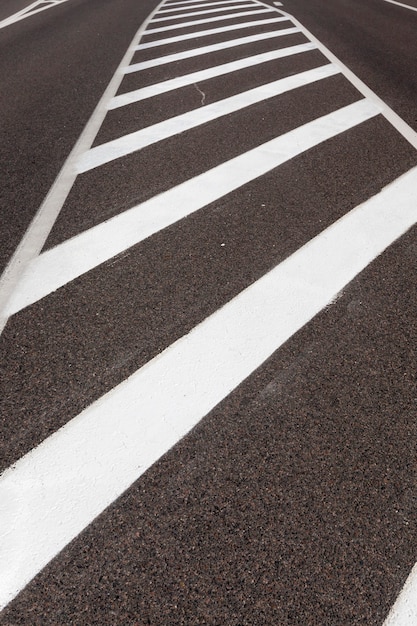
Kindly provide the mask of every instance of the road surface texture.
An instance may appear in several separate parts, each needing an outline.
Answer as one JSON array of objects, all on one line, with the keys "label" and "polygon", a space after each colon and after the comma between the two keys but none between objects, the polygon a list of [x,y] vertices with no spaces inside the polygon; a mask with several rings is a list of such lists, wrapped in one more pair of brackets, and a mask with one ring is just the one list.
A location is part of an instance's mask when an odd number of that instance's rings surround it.
[{"label": "road surface texture", "polygon": [[251,0],[170,0],[155,2],[69,0],[32,5],[7,1],[0,15],[0,73],[5,96],[1,103],[1,263],[4,271],[0,282],[2,379],[0,426],[0,625],[92,624],[333,626],[354,624],[409,626],[416,625],[416,430],[417,78],[417,11],[386,0],[268,3]]}]

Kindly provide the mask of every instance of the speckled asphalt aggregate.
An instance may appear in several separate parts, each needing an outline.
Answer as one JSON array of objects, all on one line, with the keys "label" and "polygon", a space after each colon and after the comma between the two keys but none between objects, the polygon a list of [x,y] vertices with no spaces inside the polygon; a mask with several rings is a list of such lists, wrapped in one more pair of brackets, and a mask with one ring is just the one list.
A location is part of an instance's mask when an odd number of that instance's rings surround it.
[{"label": "speckled asphalt aggregate", "polygon": [[[336,302],[302,328],[80,534],[0,613],[0,625],[148,625],[313,626],[382,625],[417,558],[416,477],[416,276],[417,230],[415,226],[385,251],[348,285]],[[0,472],[13,463],[341,217],[417,164],[417,151],[380,115],[319,145],[143,241],[11,317],[1,336]],[[0,150],[1,270],[5,267],[142,22],[155,7],[157,2],[72,0],[0,31],[0,81],[7,96],[0,102]],[[321,81],[269,99],[157,143],[78,176],[43,248],[49,249],[119,213],[309,121],[354,102],[363,96],[340,73]],[[416,16],[377,0],[358,3],[288,0],[284,8],[297,18],[417,131]],[[203,91],[206,105],[265,83],[323,65],[325,58],[314,50],[197,83],[109,112],[95,139],[95,146],[200,106]],[[306,42],[305,35],[298,33],[180,61],[124,76],[119,93],[269,50]],[[136,52],[132,63],[196,47],[194,39]],[[198,45],[218,43],[233,36],[225,33],[204,38]],[[233,37],[269,30],[256,25]]]}]

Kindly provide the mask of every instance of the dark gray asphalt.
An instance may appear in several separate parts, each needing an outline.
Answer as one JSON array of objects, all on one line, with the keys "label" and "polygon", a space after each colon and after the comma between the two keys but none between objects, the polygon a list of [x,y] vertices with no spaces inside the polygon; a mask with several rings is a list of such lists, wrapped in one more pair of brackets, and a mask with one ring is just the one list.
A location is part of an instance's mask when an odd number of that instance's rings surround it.
[{"label": "dark gray asphalt", "polygon": [[[417,558],[416,491],[416,274],[417,228],[412,229],[347,286],[342,296],[287,342],[61,553],[0,615],[3,626],[90,624],[340,626],[381,625]],[[331,224],[417,163],[417,153],[380,115],[312,149],[144,241],[10,318],[1,338],[0,472]],[[13,97],[2,104],[7,142],[0,145],[1,164],[6,164],[4,258],[12,251],[108,82],[150,4],[70,1],[0,33],[6,54],[0,61]],[[278,135],[362,98],[340,74],[231,114],[79,176],[45,245],[47,249],[137,204]],[[368,25],[341,0],[324,9],[318,0],[305,4],[291,0],[285,6],[382,97],[386,93],[398,114],[412,114],[413,68],[405,90],[391,64],[388,45],[378,73],[376,60],[365,47],[381,44],[389,29],[380,25],[387,3],[370,0],[361,6]],[[95,141],[99,144],[200,106],[201,95],[192,85],[109,113]],[[313,51],[199,83],[208,103],[325,63],[321,53]],[[274,47],[264,42],[125,76],[119,93]],[[135,62],[196,46],[194,41],[136,53]],[[276,39],[275,48],[305,42],[302,34]],[[340,24],[349,23],[351,46],[335,27],[340,12]],[[399,17],[396,26],[406,43],[410,25]],[[27,38],[30,62],[16,54]],[[362,42],[364,28],[375,29],[373,42]],[[228,38],[225,34],[199,41],[200,46]],[[409,52],[404,50],[402,73],[405,82]]]}]

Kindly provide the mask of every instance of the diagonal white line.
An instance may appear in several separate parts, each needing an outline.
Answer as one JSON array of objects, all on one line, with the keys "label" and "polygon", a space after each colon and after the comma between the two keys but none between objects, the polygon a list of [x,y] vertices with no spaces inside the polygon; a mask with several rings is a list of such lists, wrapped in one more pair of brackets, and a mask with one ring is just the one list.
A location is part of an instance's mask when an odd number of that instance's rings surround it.
[{"label": "diagonal white line", "polygon": [[[183,5],[191,5],[197,1],[195,0],[184,0],[181,2],[167,2],[163,4],[165,10],[165,7],[170,7],[177,6],[181,5],[180,8]],[[225,4],[232,4],[236,3],[237,0],[219,0],[216,4],[220,3]],[[252,0],[247,0],[252,4],[258,4]],[[202,1],[198,4],[204,5],[208,4],[207,3]]]},{"label": "diagonal white line", "polygon": [[[172,30],[177,30],[197,25],[215,22],[218,21],[224,21],[251,15],[257,15],[267,13],[272,13],[274,9],[266,9],[257,9],[249,11],[244,11],[236,13],[217,16],[210,18],[195,20],[184,23],[149,29],[149,27],[143,35],[151,35]],[[256,21],[254,21],[254,26],[256,26]]]},{"label": "diagonal white line", "polygon": [[306,124],[232,159],[137,206],[41,254],[32,260],[6,306],[6,314],[11,315],[33,303],[74,279],[159,231],[275,168],[311,148],[379,114],[379,108],[365,99],[348,106]]},{"label": "diagonal white line", "polygon": [[[220,6],[237,4],[235,0],[221,0],[216,2],[201,2],[197,4],[190,4],[189,6],[185,7],[168,8],[160,9],[156,15],[166,14],[168,13],[177,12],[181,10],[200,9],[210,7],[216,7]],[[246,0],[246,6],[256,6],[256,3],[251,0]],[[232,6],[228,8],[233,8]]]},{"label": "diagonal white line", "polygon": [[[171,20],[182,19],[192,17],[197,15],[201,15],[217,13],[234,10],[234,9],[249,8],[250,5],[246,4],[237,4],[232,7],[230,6],[212,9],[203,10],[184,13],[172,16],[172,15],[168,16],[160,17],[153,18],[150,24],[154,24],[155,22],[159,22]],[[185,21],[183,25],[188,25]]]},{"label": "diagonal white line", "polygon": [[351,211],[221,308],[119,385],[85,410],[16,463],[0,477],[0,506],[13,512],[13,520],[3,516],[3,531],[0,537],[1,564],[0,609],[7,605],[32,578],[73,539],[242,382],[249,376],[292,336],[335,299],[354,277],[417,221],[417,167],[376,195]]},{"label": "diagonal white line", "polygon": [[113,109],[164,93],[185,86],[227,74],[242,69],[254,66],[274,60],[314,50],[317,47],[311,43],[306,43],[267,52],[224,64],[215,66],[152,85],[116,96],[109,102],[109,109]]},{"label": "diagonal white line", "polygon": [[291,28],[276,30],[238,38],[202,47],[186,50],[185,51],[156,58],[150,60],[132,64],[126,67],[123,71],[127,74],[185,59],[208,54],[215,51],[219,51],[238,46],[297,33],[301,31],[296,27]]},{"label": "diagonal white line", "polygon": [[60,0],[59,2],[51,3],[46,3],[42,0],[37,0],[32,4],[13,15],[5,19],[0,22],[0,29],[1,29],[43,11],[51,8],[68,0]]},{"label": "diagonal white line", "polygon": [[285,17],[276,17],[272,18],[241,23],[195,32],[161,39],[139,44],[135,48],[135,50],[142,50],[174,43],[181,42],[186,40],[199,38],[205,36],[238,30],[245,28],[261,26],[277,23],[277,22],[290,21]]},{"label": "diagonal white line", "polygon": [[104,164],[132,153],[152,144],[237,111],[241,109],[297,88],[328,77],[338,73],[339,69],[334,65],[330,64],[271,82],[200,108],[192,110],[95,147],[84,153],[77,164],[77,168],[80,173],[88,171]]}]

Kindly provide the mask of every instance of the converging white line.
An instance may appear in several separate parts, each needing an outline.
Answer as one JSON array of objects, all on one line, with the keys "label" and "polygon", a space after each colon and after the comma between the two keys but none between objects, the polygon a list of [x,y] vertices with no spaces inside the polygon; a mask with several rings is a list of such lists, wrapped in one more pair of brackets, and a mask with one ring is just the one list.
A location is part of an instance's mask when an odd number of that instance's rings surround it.
[{"label": "converging white line", "polygon": [[366,100],[361,100],[308,123],[242,154],[94,227],[41,254],[32,260],[7,305],[6,312],[11,315],[33,303],[74,279],[150,236],[270,171],[307,150],[374,117],[380,112],[378,107]]},{"label": "converging white line", "polygon": [[71,541],[244,380],[259,367],[287,340],[334,300],[353,278],[417,221],[417,167],[370,199],[351,211],[221,308],[111,391],[105,395],[19,460],[0,477],[0,506],[13,512],[13,519],[6,519],[0,538],[0,609],[4,607]]}]

